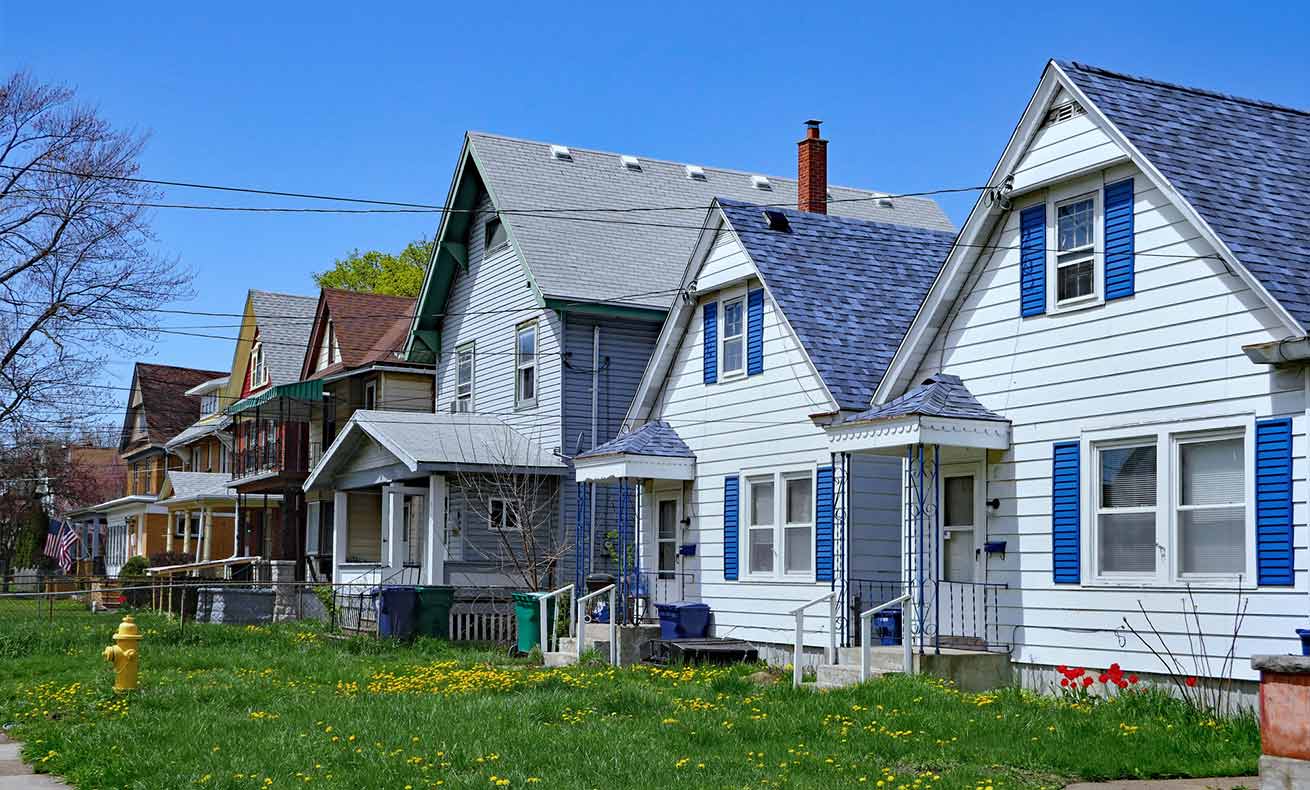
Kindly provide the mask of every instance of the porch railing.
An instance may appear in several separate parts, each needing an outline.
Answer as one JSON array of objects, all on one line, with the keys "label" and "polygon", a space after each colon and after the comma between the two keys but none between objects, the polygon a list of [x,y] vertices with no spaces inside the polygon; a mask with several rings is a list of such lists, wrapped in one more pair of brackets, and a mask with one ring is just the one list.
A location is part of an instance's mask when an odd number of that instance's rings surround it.
[{"label": "porch railing", "polygon": [[[566,594],[572,595],[574,588],[572,583],[558,589],[541,595],[539,600],[541,631],[541,652],[558,652],[558,644],[559,636],[557,632],[558,628],[557,624],[553,625],[549,620],[550,601]],[[560,614],[558,603],[555,607],[557,621]],[[554,638],[554,651],[551,651],[552,637]],[[574,630],[571,622],[571,631]]]},{"label": "porch railing", "polygon": [[794,609],[789,613],[795,618],[793,666],[793,687],[800,688],[802,681],[802,670],[804,650],[804,618],[808,609],[821,603],[828,602],[828,631],[829,643],[825,649],[825,653],[828,663],[836,663],[837,647],[836,625],[837,621],[837,592],[833,591],[810,601]]},{"label": "porch railing", "polygon": [[902,622],[903,672],[908,675],[913,673],[911,627],[912,607],[905,605],[910,599],[910,593],[906,593],[898,597],[861,612],[859,616],[860,628],[860,649],[861,653],[860,678],[862,682],[868,680],[871,661],[872,622],[875,615],[893,606],[900,605],[903,613]]},{"label": "porch railing", "polygon": [[695,574],[690,572],[672,571],[643,571],[638,573],[637,596],[640,600],[637,621],[649,621],[659,619],[655,608],[656,604],[677,602],[690,600],[689,595],[695,593]]},{"label": "porch railing", "polygon": [[576,654],[575,658],[580,663],[586,629],[585,610],[586,604],[591,600],[607,594],[608,604],[608,617],[610,657],[610,664],[617,667],[619,663],[619,648],[617,634],[617,622],[615,605],[617,585],[611,584],[578,598],[576,604],[576,621],[577,625]]},{"label": "porch railing", "polygon": [[935,620],[934,646],[938,649],[945,647],[988,650],[1003,649],[1007,647],[1001,638],[999,618],[999,597],[1002,590],[1008,589],[1008,583],[968,582],[940,580],[935,583],[935,597],[931,614]]}]

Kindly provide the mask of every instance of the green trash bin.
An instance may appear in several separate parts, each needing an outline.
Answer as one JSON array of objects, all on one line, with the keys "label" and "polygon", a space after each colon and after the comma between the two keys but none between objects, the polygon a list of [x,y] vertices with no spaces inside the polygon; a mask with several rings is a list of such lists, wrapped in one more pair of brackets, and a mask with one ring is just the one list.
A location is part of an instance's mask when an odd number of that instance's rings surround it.
[{"label": "green trash bin", "polygon": [[[541,612],[540,599],[546,593],[534,592],[515,592],[512,596],[514,601],[517,626],[517,647],[520,653],[528,653],[541,643]],[[548,604],[547,618],[551,622],[555,621],[555,599],[551,599]]]},{"label": "green trash bin", "polygon": [[450,586],[421,586],[417,588],[418,600],[415,631],[418,635],[435,637],[443,639],[449,639],[449,615],[453,604],[455,588]]}]

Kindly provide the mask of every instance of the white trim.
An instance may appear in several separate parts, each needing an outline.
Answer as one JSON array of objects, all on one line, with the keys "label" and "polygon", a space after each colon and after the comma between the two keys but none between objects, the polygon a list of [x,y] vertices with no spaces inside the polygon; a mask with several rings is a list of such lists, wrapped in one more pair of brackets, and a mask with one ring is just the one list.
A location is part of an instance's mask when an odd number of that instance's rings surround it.
[{"label": "white trim", "polygon": [[476,396],[477,365],[476,360],[476,341],[470,341],[455,347],[455,374],[455,392],[454,403],[461,403],[465,402],[461,389],[463,385],[461,381],[462,356],[467,353],[469,357],[469,373],[467,401],[467,408],[458,407],[460,413],[473,412],[475,408]]},{"label": "white trim", "polygon": [[[514,403],[515,409],[530,409],[537,407],[540,381],[539,371],[540,323],[537,317],[515,324],[513,345],[514,383]],[[530,327],[532,331],[532,358],[530,363],[524,364],[519,357],[519,348],[520,336]],[[532,370],[533,387],[532,396],[528,398],[522,397],[521,384],[521,375],[523,371],[528,369]]]},{"label": "white trim", "polygon": [[[724,383],[746,378],[746,357],[747,289],[744,283],[739,286],[721,289],[717,295],[717,319],[718,325],[716,334],[717,342],[717,383]],[[726,332],[726,311],[730,304],[740,304],[740,332],[733,337],[740,343],[740,367],[730,370],[725,365],[727,341]]]},{"label": "white trim", "polygon": [[918,443],[1000,450],[1008,450],[1011,442],[1011,424],[1007,421],[932,417],[909,415],[904,417],[862,422],[840,423],[826,429],[830,452],[885,451]]},{"label": "white trim", "polygon": [[[1044,235],[1046,242],[1046,256],[1047,314],[1054,315],[1104,305],[1103,202],[1104,178],[1097,177],[1080,179],[1062,184],[1060,188],[1048,190],[1045,206],[1047,220]],[[1057,252],[1059,244],[1059,224],[1058,211],[1060,207],[1091,198],[1092,204],[1090,253],[1092,265],[1092,281],[1090,293],[1062,301],[1058,299],[1058,277],[1061,266],[1059,258],[1063,253]],[[1066,265],[1075,265],[1083,260]]]},{"label": "white trim", "polygon": [[[743,470],[739,474],[739,513],[738,532],[739,582],[774,582],[816,584],[815,548],[817,537],[817,464],[797,466],[776,466]],[[797,524],[792,528],[809,527],[809,570],[797,572],[786,572],[786,538],[788,526],[786,519],[787,480],[809,479],[809,495],[810,519],[808,524]],[[753,531],[767,530],[772,530],[773,567],[771,571],[752,572],[750,536]],[[773,511],[771,524],[752,526],[752,485],[768,482],[773,488]]]},{"label": "white trim", "polygon": [[627,478],[686,481],[696,479],[696,462],[694,458],[643,455],[623,453],[619,454],[575,459],[575,478],[577,482],[591,482]]}]

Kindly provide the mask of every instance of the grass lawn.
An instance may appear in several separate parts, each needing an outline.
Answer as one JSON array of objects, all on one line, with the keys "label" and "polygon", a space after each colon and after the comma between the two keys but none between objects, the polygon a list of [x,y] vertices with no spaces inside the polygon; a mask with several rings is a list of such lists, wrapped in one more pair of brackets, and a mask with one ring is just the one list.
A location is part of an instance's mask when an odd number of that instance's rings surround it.
[{"label": "grass lawn", "polygon": [[1254,774],[1260,749],[1255,720],[1212,722],[1156,692],[1126,694],[1116,701],[1087,708],[1012,690],[971,696],[929,679],[892,676],[859,688],[823,693],[756,684],[747,677],[759,667],[677,669],[541,668],[509,660],[499,653],[423,641],[404,647],[364,640],[338,641],[302,623],[273,627],[185,626],[143,614],[142,689],[130,695],[114,696],[111,671],[99,656],[119,617],[70,611],[46,622],[0,617],[0,723],[10,725],[39,770],[62,774],[79,788],[250,788],[319,786],[353,788],[661,788],[858,787],[988,790],[1059,787],[1076,779]]}]

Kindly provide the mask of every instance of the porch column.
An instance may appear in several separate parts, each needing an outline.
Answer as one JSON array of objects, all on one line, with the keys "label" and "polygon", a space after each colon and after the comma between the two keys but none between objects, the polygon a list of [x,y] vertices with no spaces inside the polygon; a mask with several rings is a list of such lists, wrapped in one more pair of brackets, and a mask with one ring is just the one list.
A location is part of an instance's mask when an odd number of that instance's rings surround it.
[{"label": "porch column", "polygon": [[444,540],[447,487],[445,475],[431,474],[429,478],[429,487],[425,546],[422,573],[422,583],[428,585],[444,584],[444,566],[448,556]]},{"label": "porch column", "polygon": [[347,551],[347,514],[349,503],[349,492],[337,489],[334,493],[334,517],[332,545],[333,569],[333,579],[340,582],[335,569],[346,561]]},{"label": "porch column", "polygon": [[175,512],[169,511],[167,518],[167,524],[165,540],[165,549],[168,553],[172,553],[174,549],[174,528]]},{"label": "porch column", "polygon": [[382,508],[383,560],[389,571],[394,572],[403,567],[404,557],[403,552],[404,546],[403,542],[404,496],[401,485],[393,483],[383,487]]},{"label": "porch column", "polygon": [[203,561],[212,561],[213,512],[212,507],[206,507],[202,512],[202,530],[201,532],[203,544]]},{"label": "porch column", "polygon": [[183,542],[182,553],[189,554],[191,550],[191,533],[190,524],[191,510],[186,510],[182,512],[184,516],[183,531]]}]

